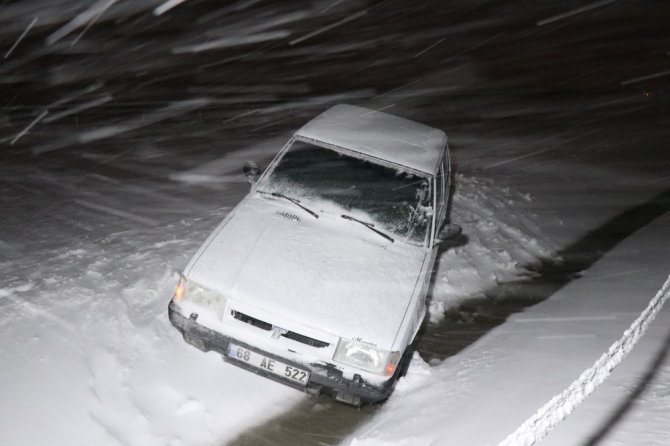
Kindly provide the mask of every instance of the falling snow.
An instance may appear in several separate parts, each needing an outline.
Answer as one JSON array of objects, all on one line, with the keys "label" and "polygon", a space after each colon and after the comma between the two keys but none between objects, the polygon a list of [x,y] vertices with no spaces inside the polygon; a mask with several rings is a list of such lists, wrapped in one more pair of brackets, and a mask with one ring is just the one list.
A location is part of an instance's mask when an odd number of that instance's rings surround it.
[{"label": "falling snow", "polygon": [[[0,346],[3,356],[0,391],[0,444],[7,445],[336,445],[498,444],[596,361],[642,311],[670,273],[667,255],[670,170],[668,112],[670,7],[663,2],[592,1],[514,4],[458,0],[421,2],[319,1],[33,0],[0,4],[0,204],[3,210],[0,235]],[[441,248],[430,294],[430,315],[407,370],[387,403],[355,411],[322,397],[312,397],[231,366],[184,343],[167,319],[167,308],[178,274],[197,248],[249,189],[240,167],[250,160],[265,168],[290,134],[311,118],[340,102],[394,114],[446,131],[454,168],[450,220],[463,226],[463,238]],[[545,445],[664,445],[669,435],[668,308],[664,308],[628,357],[589,398],[541,442]]]}]

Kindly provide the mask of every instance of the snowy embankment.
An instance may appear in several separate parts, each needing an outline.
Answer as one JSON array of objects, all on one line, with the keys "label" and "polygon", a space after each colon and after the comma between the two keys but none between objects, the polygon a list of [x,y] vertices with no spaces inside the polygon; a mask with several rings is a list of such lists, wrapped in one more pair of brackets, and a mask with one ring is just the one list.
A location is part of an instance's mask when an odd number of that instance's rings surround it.
[{"label": "snowy embankment", "polygon": [[[554,396],[558,395],[586,370],[627,330],[663,285],[670,271],[670,238],[666,235],[670,224],[670,214],[665,214],[621,243],[576,280],[568,284],[544,302],[516,315],[461,353],[430,369],[416,355],[407,375],[399,384],[399,388],[373,420],[359,429],[346,443],[353,445],[434,445],[438,444],[487,445],[498,444]],[[662,379],[670,374],[670,362],[667,358],[670,307],[665,306],[639,345],[631,352],[630,356],[597,391],[545,440],[543,444],[570,445],[592,444],[604,438],[618,444],[662,445],[667,439],[667,419],[661,415],[670,411],[667,382]],[[596,372],[600,378],[609,373],[605,366]],[[627,411],[640,395],[637,411]],[[577,403],[580,395],[576,393],[568,403]]]},{"label": "snowy embankment", "polygon": [[435,276],[429,310],[431,321],[436,322],[442,319],[444,311],[467,299],[485,298],[486,291],[504,283],[518,281],[531,276],[541,260],[550,258],[555,248],[543,240],[543,235],[535,222],[537,216],[530,210],[523,213],[511,212],[509,208],[532,207],[533,197],[529,194],[521,194],[507,187],[501,188],[491,179],[469,177],[457,173],[450,220],[461,225],[467,241],[461,246],[448,249],[441,255]]},{"label": "snowy embankment", "polygon": [[[83,445],[150,445],[211,444],[256,422],[260,407],[266,415],[277,413],[301,397],[291,390],[266,381],[232,367],[225,366],[216,354],[205,355],[186,345],[168,321],[166,307],[176,280],[175,268],[184,262],[196,246],[190,235],[197,239],[203,236],[203,229],[192,222],[183,221],[153,230],[130,231],[111,235],[100,240],[79,242],[71,246],[37,253],[37,257],[2,265],[13,279],[0,290],[1,319],[2,383],[0,390],[4,416],[0,422],[0,443],[6,445],[72,444]],[[21,278],[13,275],[18,272],[26,274]]]},{"label": "snowy embankment", "polygon": [[[185,343],[167,320],[167,307],[179,270],[230,208],[225,206],[210,214],[168,221],[142,209],[141,189],[127,184],[128,194],[117,183],[101,182],[91,177],[94,187],[65,188],[69,204],[60,207],[58,217],[70,220],[83,228],[124,220],[131,229],[97,237],[82,229],[80,236],[62,233],[64,228],[43,226],[41,234],[50,240],[2,263],[3,275],[0,286],[2,373],[0,392],[3,417],[0,421],[0,444],[29,446],[46,444],[103,445],[191,445],[224,443],[249,427],[288,410],[307,395],[226,364],[214,353],[204,354]],[[459,176],[454,208],[454,220],[463,223],[470,242],[444,255],[452,265],[448,273],[438,272],[432,315],[439,316],[442,309],[453,305],[462,297],[483,292],[497,282],[517,279],[525,273],[520,264],[531,264],[550,251],[537,245],[530,225],[504,212],[510,202],[526,202],[531,198],[496,188],[492,182]],[[184,182],[211,182],[207,165],[174,177]],[[46,207],[49,203],[49,195],[37,195],[31,205]],[[178,205],[172,195],[165,197],[165,210]],[[231,172],[224,183],[246,181]],[[54,184],[65,187],[70,179],[54,177]],[[239,166],[241,159],[231,162],[228,156],[223,164]],[[398,393],[401,397],[410,377],[400,385]],[[208,166],[221,172],[221,162]],[[265,146],[257,146],[260,155],[267,153]],[[152,191],[152,199],[160,199],[160,195]],[[22,175],[30,185],[33,177]]]}]

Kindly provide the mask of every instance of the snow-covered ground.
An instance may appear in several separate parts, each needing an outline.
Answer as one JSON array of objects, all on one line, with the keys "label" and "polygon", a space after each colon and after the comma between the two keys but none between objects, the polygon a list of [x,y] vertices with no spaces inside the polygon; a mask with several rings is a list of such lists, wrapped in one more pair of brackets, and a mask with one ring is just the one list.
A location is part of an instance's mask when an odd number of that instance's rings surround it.
[{"label": "snow-covered ground", "polygon": [[[148,222],[147,209],[141,207],[140,188],[127,186],[134,198],[121,193],[122,187],[92,177],[82,198],[75,188],[69,189],[69,203],[59,208],[82,225],[120,222],[135,227],[99,236],[84,231],[77,239],[49,228],[39,236],[63,246],[22,248],[30,254],[3,261],[3,283],[0,290],[3,364],[2,407],[1,444],[40,444],[49,441],[55,444],[209,444],[225,442],[254,424],[289,409],[307,395],[225,364],[215,353],[203,354],[185,343],[167,320],[166,308],[181,268],[230,207],[222,206],[201,217],[166,218],[162,215]],[[485,181],[459,176],[454,209],[472,241],[445,257],[460,266],[438,275],[433,307],[442,309],[473,293],[481,292],[500,281],[517,279],[524,272],[517,264],[537,262],[537,256],[550,254],[534,237],[508,222],[515,219],[500,214],[505,204],[529,199],[506,189],[498,192]],[[45,177],[27,175],[21,186],[32,189]],[[72,178],[52,178],[64,188]],[[236,173],[237,184],[245,188],[246,178]],[[49,197],[41,196],[34,205],[47,205]],[[215,161],[195,169],[204,173]],[[122,200],[125,214],[119,214],[120,204],[115,200]],[[41,429],[35,429],[35,420],[40,420]],[[193,179],[186,171],[180,178]],[[117,196],[109,197],[111,186]],[[140,208],[141,214],[129,210]]]},{"label": "snow-covered ground", "polygon": [[[670,276],[670,266],[668,229],[670,225],[670,214],[665,214],[650,225],[629,237],[590,268],[547,300],[509,318],[505,324],[489,332],[484,338],[461,353],[431,368],[417,356],[398,388],[377,416],[353,434],[352,445],[375,445],[498,444],[530,416],[592,365],[628,328]],[[602,387],[542,444],[569,445],[597,444],[654,445],[668,444],[667,415],[670,411],[669,387],[665,380],[670,372],[670,360],[667,355],[670,318],[670,306],[665,306],[634,352]]]},{"label": "snow-covered ground", "polygon": [[[218,221],[226,215],[229,205],[176,217],[182,204],[166,192],[151,195],[173,205],[149,220],[138,186],[111,184],[93,176],[83,192],[67,187],[70,204],[60,205],[66,217],[80,224],[127,224],[134,229],[117,230],[102,236],[84,229],[77,239],[50,228],[40,235],[57,246],[14,247],[30,254],[3,260],[2,319],[3,379],[0,430],[3,444],[171,444],[221,444],[273,415],[285,412],[309,396],[225,364],[214,353],[204,354],[184,343],[166,319],[166,310],[179,270]],[[459,444],[491,444],[500,440],[544,402],[568,384],[614,340],[653,295],[668,271],[667,243],[668,215],[619,246],[575,281],[543,303],[515,316],[455,357],[428,366],[417,353],[405,379],[375,417],[353,434],[354,444],[422,444],[457,439]],[[502,283],[529,279],[529,273],[557,250],[542,233],[543,219],[530,210],[534,197],[495,183],[505,176],[472,177],[458,173],[451,217],[463,225],[469,242],[443,252],[435,280],[430,317],[438,322],[442,311],[468,299],[485,296],[488,290]],[[578,444],[606,421],[638,383],[665,338],[666,310],[631,358],[612,379],[582,410],[599,414],[580,419],[579,411],[557,431],[562,444]],[[648,441],[661,442],[667,432],[662,416],[670,407],[662,377],[670,372],[666,359],[623,423],[611,435],[629,439],[642,429]],[[23,182],[14,179],[12,191],[34,188],[45,176],[23,174]],[[245,178],[233,173],[226,186],[244,194]],[[65,188],[72,179],[65,176],[51,180]],[[45,206],[51,197],[45,194],[32,204]],[[194,169],[204,173],[217,161]],[[181,178],[192,179],[186,170]],[[123,208],[127,215],[114,211]]]},{"label": "snow-covered ground", "polygon": [[[175,285],[177,268],[181,268],[210,228],[192,217],[163,225],[112,233],[100,238],[84,235],[60,247],[39,249],[17,260],[3,262],[3,279],[0,291],[2,337],[1,344],[3,371],[0,443],[8,445],[52,444],[143,445],[214,444],[257,422],[260,410],[266,416],[279,413],[301,397],[299,393],[225,365],[217,354],[205,355],[186,345],[167,319],[166,306]],[[205,219],[210,226],[225,215],[224,208]],[[104,206],[84,204],[83,209],[100,207],[104,216]],[[44,236],[59,239],[62,234],[52,233]]]},{"label": "snow-covered ground", "polygon": [[[215,1],[41,1],[0,3],[0,107],[0,208],[0,445],[59,445],[382,444],[496,444],[594,362],[644,308],[670,272],[668,254],[670,168],[667,93],[668,6],[659,2],[550,2],[520,8],[515,3],[455,1],[444,3],[239,1],[224,5]],[[451,220],[464,225],[465,243],[442,251],[433,283],[429,325],[419,351],[436,342],[446,309],[456,313],[456,326],[471,332],[486,304],[496,306],[505,297],[528,299],[522,311],[464,341],[447,354],[417,355],[388,403],[340,417],[329,400],[312,397],[238,369],[185,343],[167,321],[167,306],[180,270],[211,231],[249,189],[239,169],[250,158],[265,166],[292,130],[329,106],[342,101],[376,108],[443,129],[448,133],[456,172]],[[630,355],[602,386],[542,443],[560,445],[667,445],[669,402],[668,311],[666,307]],[[281,424],[288,419],[297,427],[286,434]]]}]

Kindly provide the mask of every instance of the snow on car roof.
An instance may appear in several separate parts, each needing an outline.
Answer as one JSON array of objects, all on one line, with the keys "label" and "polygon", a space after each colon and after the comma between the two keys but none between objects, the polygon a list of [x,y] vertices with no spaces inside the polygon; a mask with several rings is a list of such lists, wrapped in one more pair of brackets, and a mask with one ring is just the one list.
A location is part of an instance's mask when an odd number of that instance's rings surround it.
[{"label": "snow on car roof", "polygon": [[385,113],[357,106],[341,104],[332,107],[314,118],[296,132],[296,136],[302,137],[355,151],[370,156],[428,173],[437,173],[438,164],[447,142],[447,136],[443,131],[409,120]]}]

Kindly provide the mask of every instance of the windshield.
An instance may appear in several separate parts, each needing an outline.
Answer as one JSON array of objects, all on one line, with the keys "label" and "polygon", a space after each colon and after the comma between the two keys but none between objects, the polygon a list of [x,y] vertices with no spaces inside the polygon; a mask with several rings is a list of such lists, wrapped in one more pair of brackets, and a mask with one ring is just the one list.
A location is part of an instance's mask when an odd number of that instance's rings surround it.
[{"label": "windshield", "polygon": [[265,181],[262,189],[283,194],[295,199],[311,201],[313,207],[319,201],[319,210],[349,214],[358,219],[374,224],[375,228],[416,244],[422,244],[426,239],[432,216],[432,202],[430,182],[427,177],[385,166],[301,141],[296,139]]}]

